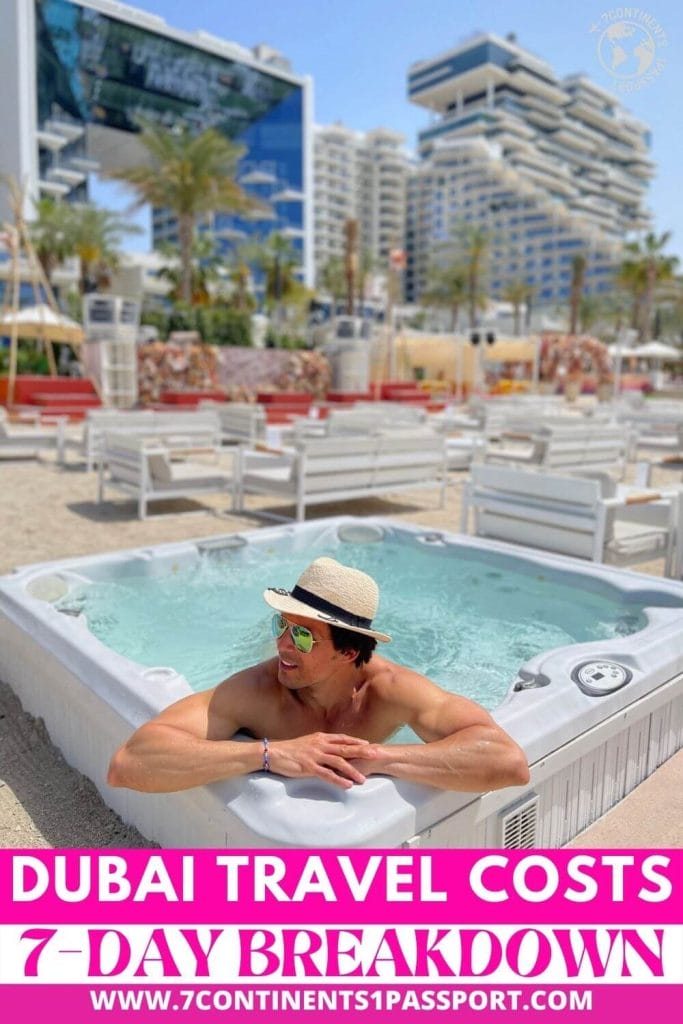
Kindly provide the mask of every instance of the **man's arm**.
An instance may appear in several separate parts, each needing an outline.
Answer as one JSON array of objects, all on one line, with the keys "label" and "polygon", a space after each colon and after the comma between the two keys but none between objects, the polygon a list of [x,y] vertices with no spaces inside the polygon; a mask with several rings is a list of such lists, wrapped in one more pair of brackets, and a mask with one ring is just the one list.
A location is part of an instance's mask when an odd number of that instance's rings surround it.
[{"label": "man's arm", "polygon": [[523,751],[480,704],[449,693],[415,673],[404,674],[397,688],[399,698],[410,702],[411,707],[406,711],[406,721],[425,743],[419,744],[371,744],[356,763],[367,774],[382,774],[442,789],[466,792],[483,792],[509,786],[525,785],[529,780],[528,763]]},{"label": "man's arm", "polygon": [[[258,667],[230,678],[212,690],[194,694],[175,703],[137,730],[112,758],[108,774],[108,785],[146,792],[175,792],[242,775],[262,769],[264,750],[263,740],[239,741],[231,738],[255,716],[250,702],[263,700],[263,689],[258,685]],[[347,735],[317,733],[293,739],[279,739],[271,745],[270,769],[275,773],[291,777],[319,777],[343,789],[364,781],[365,775],[347,760],[359,757],[367,742]]]},{"label": "man's arm", "polygon": [[216,708],[221,704],[217,689],[194,694],[177,702],[140,727],[113,756],[109,767],[108,782],[110,786],[130,788],[144,792],[174,792],[257,770],[262,766],[262,743],[230,740],[239,727]]}]

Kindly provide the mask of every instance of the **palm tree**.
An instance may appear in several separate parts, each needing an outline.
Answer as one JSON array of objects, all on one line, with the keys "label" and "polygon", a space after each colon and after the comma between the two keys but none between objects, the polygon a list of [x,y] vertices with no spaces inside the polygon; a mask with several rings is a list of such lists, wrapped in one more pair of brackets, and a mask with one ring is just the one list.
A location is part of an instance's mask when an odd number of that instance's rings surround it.
[{"label": "palm tree", "polygon": [[181,297],[189,304],[192,299],[192,247],[198,221],[204,215],[215,212],[242,212],[260,205],[240,188],[235,179],[236,165],[244,150],[213,129],[208,129],[194,137],[186,127],[178,127],[170,131],[160,126],[146,125],[139,138],[147,152],[150,160],[143,165],[109,172],[108,177],[128,184],[137,195],[136,205],[140,207],[148,203],[155,207],[166,208],[177,218],[180,247],[181,277]]},{"label": "palm tree", "polygon": [[517,280],[510,283],[503,292],[503,298],[513,306],[513,320],[514,324],[513,329],[515,336],[519,336],[521,325],[521,306],[529,301],[531,290],[531,286],[527,283],[521,280]]},{"label": "palm tree", "polygon": [[598,323],[605,318],[605,307],[603,302],[596,296],[592,295],[582,297],[579,310],[579,317],[580,329],[582,333],[587,333]]},{"label": "palm tree", "polygon": [[337,305],[344,297],[346,290],[346,285],[343,258],[337,255],[332,255],[322,267],[319,276],[319,287],[331,295],[333,303],[333,313],[336,313]]},{"label": "palm tree", "polygon": [[248,244],[235,246],[226,256],[229,278],[232,288],[230,301],[235,309],[242,312],[254,310],[255,302],[251,287],[252,276],[251,272],[252,250]]},{"label": "palm tree", "polygon": [[584,286],[587,261],[585,254],[577,253],[572,259],[572,274],[570,292],[570,301],[569,334],[573,336],[577,334],[578,325]]},{"label": "palm tree", "polygon": [[300,256],[288,237],[276,232],[269,236],[261,247],[257,257],[257,262],[265,275],[265,290],[267,306],[276,313],[276,317],[280,322],[284,321],[284,300],[297,292],[299,282],[295,275],[295,268],[300,264]]},{"label": "palm tree", "polygon": [[650,341],[652,334],[652,323],[655,299],[658,288],[674,279],[678,263],[678,257],[665,255],[663,251],[671,238],[671,232],[667,231],[658,236],[652,232],[648,233],[642,241],[629,243],[625,248],[626,258],[622,264],[620,275],[622,283],[629,285],[634,296],[634,326],[638,328],[641,342]]},{"label": "palm tree", "polygon": [[425,305],[441,306],[450,309],[451,315],[451,331],[457,332],[460,309],[468,297],[468,281],[467,268],[457,261],[444,266],[434,266],[430,273],[428,288],[421,295],[421,302]]},{"label": "palm tree", "polygon": [[136,225],[125,222],[117,213],[91,205],[71,205],[70,212],[71,235],[74,254],[80,258],[80,271],[79,290],[82,295],[108,283],[111,271],[117,267],[119,260],[119,251],[122,239],[127,234],[139,233],[141,229]]},{"label": "palm tree", "polygon": [[357,289],[357,296],[359,305],[362,310],[365,303],[367,282],[368,277],[373,271],[375,262],[372,253],[369,249],[365,248],[361,250],[359,257]]},{"label": "palm tree", "polygon": [[[223,262],[217,252],[214,238],[207,232],[195,236],[192,249],[192,290],[191,305],[208,305],[211,301],[210,287],[220,279],[220,268]],[[170,297],[174,301],[182,301],[182,271],[179,248],[171,243],[162,243],[159,247],[159,252],[170,260],[159,272],[159,276],[169,281],[171,285]]]},{"label": "palm tree", "polygon": [[462,231],[462,244],[467,272],[467,295],[469,322],[470,328],[477,326],[478,312],[484,302],[484,295],[482,289],[482,284],[486,269],[489,239],[486,231],[482,228],[471,225],[466,225]]},{"label": "palm tree", "polygon": [[35,216],[29,225],[29,234],[35,249],[37,257],[49,282],[56,267],[75,254],[74,244],[72,207],[65,203],[58,202],[50,197],[42,197],[35,202]]},{"label": "palm tree", "polygon": [[645,286],[644,271],[640,257],[640,247],[638,243],[629,243],[624,246],[624,257],[617,272],[616,281],[618,288],[629,296],[631,303],[630,324],[631,328],[637,329],[641,319],[641,311]]}]

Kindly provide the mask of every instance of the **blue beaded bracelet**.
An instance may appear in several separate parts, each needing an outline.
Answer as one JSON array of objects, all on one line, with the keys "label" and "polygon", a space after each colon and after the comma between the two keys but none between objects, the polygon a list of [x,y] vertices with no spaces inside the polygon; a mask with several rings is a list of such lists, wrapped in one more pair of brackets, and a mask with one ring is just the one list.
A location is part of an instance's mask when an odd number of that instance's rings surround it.
[{"label": "blue beaded bracelet", "polygon": [[264,737],[263,740],[263,758],[262,767],[265,772],[270,772],[269,743],[268,738]]}]

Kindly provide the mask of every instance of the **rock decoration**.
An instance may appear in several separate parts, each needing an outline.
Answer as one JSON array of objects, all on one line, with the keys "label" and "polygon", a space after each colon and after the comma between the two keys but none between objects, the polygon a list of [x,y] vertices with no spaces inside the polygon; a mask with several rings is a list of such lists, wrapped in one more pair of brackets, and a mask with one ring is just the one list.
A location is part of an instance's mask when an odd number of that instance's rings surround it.
[{"label": "rock decoration", "polygon": [[219,385],[232,400],[255,402],[257,393],[266,391],[281,392],[304,392],[322,399],[329,388],[331,379],[331,368],[326,357],[318,352],[302,350],[266,349],[247,349],[235,347],[221,347],[218,352],[219,369]]},{"label": "rock decoration", "polygon": [[331,384],[331,369],[328,359],[321,353],[316,351],[298,350],[288,354],[289,358],[284,370],[275,382],[278,390],[290,392],[302,391],[310,394],[316,398],[323,399]]},{"label": "rock decoration", "polygon": [[165,391],[217,390],[218,385],[216,348],[196,341],[188,344],[155,341],[138,347],[138,379],[139,399],[141,404],[147,404],[159,401],[161,393]]},{"label": "rock decoration", "polygon": [[331,384],[331,367],[326,357],[320,352],[304,350],[258,349],[228,346],[217,347],[190,340],[182,343],[155,341],[138,347],[139,395],[141,405],[159,402],[162,391],[223,391],[228,399],[244,402],[255,402],[257,391],[304,392],[323,399]]}]

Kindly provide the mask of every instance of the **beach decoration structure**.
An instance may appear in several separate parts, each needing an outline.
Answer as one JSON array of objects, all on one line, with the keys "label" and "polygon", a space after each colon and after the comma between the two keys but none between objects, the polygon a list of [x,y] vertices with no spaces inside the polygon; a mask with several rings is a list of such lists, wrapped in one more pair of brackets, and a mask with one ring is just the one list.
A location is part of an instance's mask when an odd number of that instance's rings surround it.
[{"label": "beach decoration structure", "polygon": [[[51,377],[57,377],[57,367],[53,347],[53,343],[65,343],[77,350],[84,341],[83,328],[60,311],[50,284],[35,251],[23,213],[24,205],[24,192],[11,178],[7,183],[15,223],[2,225],[1,237],[10,255],[10,268],[3,306],[0,312],[0,335],[10,336],[9,368],[7,390],[7,405],[12,406],[17,373],[18,341],[23,338],[36,339],[44,345]],[[20,309],[22,279],[27,277],[33,285],[35,306]]]},{"label": "beach decoration structure", "polygon": [[567,397],[576,397],[580,392],[585,374],[591,373],[595,376],[597,389],[610,383],[612,378],[612,358],[606,345],[596,338],[584,335],[556,334],[547,333],[542,336],[540,352],[540,376],[542,380],[563,386]]}]

